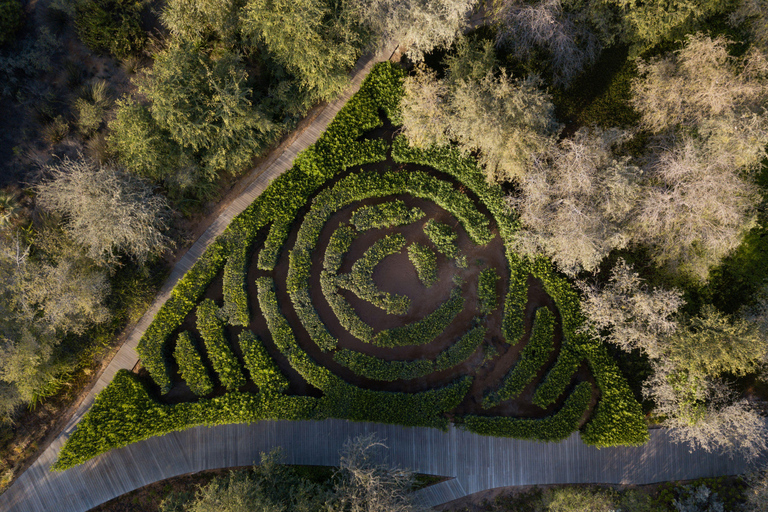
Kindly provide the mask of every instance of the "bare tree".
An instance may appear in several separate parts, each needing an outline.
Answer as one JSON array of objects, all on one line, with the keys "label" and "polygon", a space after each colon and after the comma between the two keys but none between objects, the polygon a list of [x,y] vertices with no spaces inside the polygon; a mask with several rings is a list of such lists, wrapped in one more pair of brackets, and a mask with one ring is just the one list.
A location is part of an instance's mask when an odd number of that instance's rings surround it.
[{"label": "bare tree", "polygon": [[445,128],[447,124],[448,108],[447,104],[449,89],[445,81],[437,79],[436,73],[423,66],[418,66],[413,75],[406,77],[404,84],[404,96],[401,103],[402,119],[404,130],[411,144],[423,148],[433,145],[442,145],[450,143]]},{"label": "bare tree", "polygon": [[66,227],[73,239],[88,249],[89,255],[96,260],[111,261],[115,259],[118,252],[124,252],[142,263],[150,255],[163,252],[171,242],[162,232],[165,228],[164,216],[168,206],[162,196],[154,194],[150,185],[139,179],[118,169],[93,163],[82,159],[72,160],[65,158],[58,164],[47,168],[51,178],[37,186],[39,204],[51,210],[63,214],[67,220]]},{"label": "bare tree", "polygon": [[378,462],[379,450],[387,447],[374,435],[354,437],[345,443],[340,460],[341,481],[335,490],[337,499],[335,509],[340,511],[357,512],[418,512],[423,510],[413,503],[410,496],[414,475],[410,471],[391,467]]},{"label": "bare tree", "polygon": [[517,0],[506,0],[496,15],[500,29],[497,36],[497,44],[507,48],[520,59],[530,59],[537,48],[542,48],[550,55],[554,84],[559,85],[566,85],[597,59],[601,50],[601,45],[596,35],[592,33],[583,15],[567,12],[563,9],[562,0],[542,0],[534,4],[527,4]]},{"label": "bare tree", "polygon": [[672,140],[655,155],[655,160],[648,168],[656,184],[648,189],[641,202],[632,226],[633,238],[652,247],[657,261],[669,265],[674,269],[688,273],[704,281],[707,277],[709,269],[739,245],[744,235],[754,224],[759,195],[757,185],[732,167],[722,164],[727,156],[716,153],[723,148],[713,147],[686,135],[681,141]]},{"label": "bare tree", "polygon": [[521,220],[526,229],[517,236],[517,249],[526,253],[546,252],[563,271],[572,275],[582,270],[593,271],[611,250],[624,247],[629,240],[626,227],[640,197],[639,169],[630,163],[628,158],[615,157],[613,146],[627,138],[628,133],[617,130],[606,131],[581,129],[571,138],[564,140],[545,155],[533,161],[527,173],[520,181],[522,192],[521,196],[510,200],[510,204],[518,209]]},{"label": "bare tree", "polygon": [[422,61],[424,54],[438,48],[448,48],[457,36],[462,33],[467,24],[469,15],[478,0],[354,0],[349,3],[363,25],[367,26],[373,33],[377,43],[384,41],[396,42],[407,48],[406,55],[415,62]]},{"label": "bare tree", "polygon": [[661,357],[665,347],[664,342],[677,328],[675,315],[680,307],[684,305],[681,291],[656,288],[650,290],[636,272],[623,260],[619,260],[612,270],[609,283],[601,288],[582,282],[577,283],[585,296],[581,303],[582,311],[596,328],[609,331],[605,338],[609,342],[625,350],[640,349],[653,359]]}]

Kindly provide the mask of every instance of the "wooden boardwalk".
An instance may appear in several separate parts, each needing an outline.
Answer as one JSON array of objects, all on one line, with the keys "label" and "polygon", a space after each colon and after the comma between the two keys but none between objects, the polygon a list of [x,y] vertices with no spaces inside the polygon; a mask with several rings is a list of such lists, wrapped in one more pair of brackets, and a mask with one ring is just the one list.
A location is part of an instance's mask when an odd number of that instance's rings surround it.
[{"label": "wooden boardwalk", "polygon": [[596,449],[583,444],[576,433],[562,443],[546,443],[486,437],[452,428],[448,432],[427,428],[416,428],[338,420],[317,421],[274,421],[195,428],[154,438],[112,451],[62,473],[49,472],[46,465],[37,465],[24,474],[0,499],[0,510],[4,512],[82,512],[122,494],[159,480],[207,469],[250,465],[260,460],[260,453],[282,446],[286,464],[337,465],[340,448],[349,437],[373,432],[386,441],[388,462],[423,473],[453,477],[449,480],[416,492],[417,500],[426,505],[436,505],[476,492],[501,486],[570,483],[626,483],[640,484],[742,473],[747,468],[743,458],[731,458],[699,451],[690,452],[685,446],[671,442],[663,429],[652,430],[649,444],[635,448]]}]

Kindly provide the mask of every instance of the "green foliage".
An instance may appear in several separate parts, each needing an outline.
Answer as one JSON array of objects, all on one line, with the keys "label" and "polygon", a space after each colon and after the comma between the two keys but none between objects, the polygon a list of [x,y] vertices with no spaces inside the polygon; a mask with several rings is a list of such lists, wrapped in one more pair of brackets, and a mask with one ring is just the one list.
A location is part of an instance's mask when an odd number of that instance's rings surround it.
[{"label": "green foliage", "polygon": [[14,39],[17,31],[22,26],[23,16],[22,4],[17,0],[2,0],[0,3],[0,46],[10,42]]},{"label": "green foliage", "polygon": [[180,334],[177,340],[174,356],[179,366],[179,371],[182,378],[196,395],[203,396],[210,394],[213,390],[213,385],[210,379],[197,349],[189,333],[185,331]]},{"label": "green foliage", "polygon": [[266,47],[271,57],[297,79],[299,95],[309,98],[302,103],[309,105],[318,101],[332,100],[348,83],[347,72],[354,63],[361,47],[361,41],[357,30],[350,18],[348,3],[334,3],[322,0],[248,0],[242,14],[242,32],[255,43]]},{"label": "green foliage", "polygon": [[162,130],[167,131],[176,143],[198,155],[208,178],[213,180],[221,170],[231,174],[238,174],[250,163],[253,157],[275,140],[283,128],[272,120],[272,113],[253,106],[248,74],[244,69],[241,56],[237,52],[224,51],[214,56],[200,46],[189,42],[173,43],[165,50],[155,55],[155,63],[150,73],[138,83],[139,91],[151,101],[150,109],[152,116]]},{"label": "green foliage", "polygon": [[437,280],[437,258],[435,253],[430,248],[415,242],[408,247],[408,255],[409,259],[416,269],[418,276],[423,285],[430,288]]},{"label": "green foliage", "polygon": [[431,342],[444,330],[463,309],[465,300],[462,295],[460,286],[452,290],[450,298],[431,313],[413,323],[379,332],[371,341],[378,346],[391,347],[424,344]]},{"label": "green foliage", "polygon": [[274,395],[233,392],[213,398],[172,405],[164,405],[152,399],[139,377],[126,370],[120,370],[110,384],[96,396],[96,401],[83,418],[60,452],[53,469],[61,471],[82,463],[104,452],[152,437],[201,425],[209,426],[234,423],[249,423],[267,419],[314,419],[318,399],[307,397]]},{"label": "green foliage", "polygon": [[544,380],[537,388],[534,394],[532,402],[540,407],[545,408],[556,401],[564,392],[573,379],[573,377],[584,359],[584,356],[567,347],[562,347],[555,363],[548,372]]},{"label": "green foliage", "polygon": [[367,301],[382,309],[389,314],[401,315],[406,313],[410,305],[410,300],[407,296],[393,295],[380,290],[373,280],[373,272],[375,268],[385,257],[400,252],[407,242],[401,233],[396,233],[377,240],[353,265],[350,273],[337,276],[335,285],[351,291],[362,299]]},{"label": "green foliage", "polygon": [[229,391],[233,391],[245,384],[245,379],[240,368],[239,361],[228,344],[222,323],[218,317],[219,309],[212,300],[206,299],[198,305],[196,313],[197,319],[197,328],[205,343],[208,355],[214,369],[217,373],[221,382]]},{"label": "green foliage", "polygon": [[553,415],[542,419],[528,419],[501,417],[467,416],[463,418],[464,426],[467,430],[483,435],[502,437],[509,437],[555,442],[562,441],[571,435],[577,428],[582,417],[588,408],[591,398],[591,385],[587,382],[581,382],[565,402],[562,408]]},{"label": "green foliage", "polygon": [[257,281],[259,303],[275,344],[288,359],[291,365],[306,381],[324,392],[324,396],[320,400],[321,410],[332,417],[342,417],[358,421],[373,421],[414,426],[428,426],[446,428],[447,422],[442,413],[455,407],[461,402],[471,386],[472,377],[465,377],[445,387],[417,393],[404,393],[375,391],[362,389],[345,382],[326,368],[318,365],[311,358],[298,344],[288,323],[281,313],[274,290],[274,283],[270,277],[261,277]]},{"label": "green foliage", "polygon": [[454,344],[439,354],[435,360],[389,361],[347,349],[341,349],[334,354],[334,360],[351,370],[356,374],[370,379],[388,381],[415,379],[436,372],[448,369],[461,363],[470,357],[483,342],[486,330],[483,326],[478,326],[466,333]]},{"label": "green foliage", "polygon": [[251,332],[246,330],[241,333],[239,337],[239,344],[243,354],[244,363],[251,376],[251,380],[258,386],[260,391],[266,393],[279,393],[285,391],[288,387],[289,383],[286,377],[282,374],[274,361],[269,355],[264,346],[260,338]]},{"label": "green foliage", "polygon": [[341,266],[343,257],[348,251],[352,243],[357,238],[357,232],[353,227],[345,225],[340,225],[331,236],[325,252],[324,261],[323,265],[325,270],[331,273],[337,273]]},{"label": "green foliage", "polygon": [[142,1],[128,0],[78,0],[75,6],[75,25],[79,38],[93,51],[106,51],[120,59],[137,54],[142,50],[146,42],[147,36],[141,25],[141,16],[145,5]]},{"label": "green foliage", "polygon": [[424,232],[437,249],[448,258],[455,258],[458,254],[457,240],[458,236],[454,230],[446,224],[430,219],[424,224]]},{"label": "green foliage", "polygon": [[250,314],[247,293],[245,285],[248,267],[248,262],[247,257],[248,249],[247,245],[239,245],[235,244],[225,266],[223,276],[223,287],[224,305],[222,308],[222,313],[228,320],[230,325],[248,326],[250,322]]},{"label": "green foliage", "polygon": [[478,308],[481,313],[485,315],[492,313],[497,308],[497,302],[496,283],[500,279],[494,267],[482,270],[478,277]]},{"label": "green foliage", "polygon": [[376,228],[385,228],[405,225],[410,224],[424,217],[424,212],[420,209],[416,207],[409,209],[406,206],[400,199],[388,202],[360,207],[353,212],[350,222],[359,231],[363,231]]},{"label": "green foliage", "polygon": [[520,358],[512,369],[503,379],[499,389],[485,397],[482,404],[484,408],[493,407],[503,401],[515,398],[522,392],[525,387],[533,381],[540,370],[549,358],[554,348],[554,337],[555,318],[548,308],[537,309],[531,338],[520,354]]}]

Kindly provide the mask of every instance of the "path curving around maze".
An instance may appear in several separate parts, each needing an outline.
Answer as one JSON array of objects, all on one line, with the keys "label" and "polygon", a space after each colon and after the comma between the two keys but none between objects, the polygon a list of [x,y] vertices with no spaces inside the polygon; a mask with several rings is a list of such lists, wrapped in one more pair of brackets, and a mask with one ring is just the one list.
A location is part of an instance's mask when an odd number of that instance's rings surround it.
[{"label": "path curving around maze", "polygon": [[434,506],[483,490],[505,486],[540,484],[586,483],[640,484],[737,474],[749,469],[744,459],[688,450],[687,446],[672,442],[664,429],[653,429],[649,442],[645,446],[598,449],[584,445],[576,432],[561,443],[546,443],[480,436],[452,427],[446,432],[430,428],[418,428],[330,419],[319,421],[263,421],[251,424],[234,424],[211,427],[197,427],[136,443],[107,453],[61,473],[48,472],[45,468],[33,468],[34,478],[22,480],[0,497],[0,510],[7,512],[82,512],[127,492],[160,480],[208,469],[251,465],[274,447],[282,447],[285,462],[289,464],[337,465],[340,450],[347,439],[362,434],[374,433],[388,445],[387,462],[422,473],[452,477],[446,481],[418,491],[415,496],[423,505]]}]

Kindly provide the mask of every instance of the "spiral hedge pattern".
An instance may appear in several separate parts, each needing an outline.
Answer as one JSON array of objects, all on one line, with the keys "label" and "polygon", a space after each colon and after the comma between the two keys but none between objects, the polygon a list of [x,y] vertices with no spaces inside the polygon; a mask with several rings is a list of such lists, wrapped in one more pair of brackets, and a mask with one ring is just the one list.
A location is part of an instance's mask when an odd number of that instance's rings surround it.
[{"label": "spiral hedge pattern", "polygon": [[[385,62],[376,66],[319,140],[296,159],[293,168],[272,183],[225,231],[181,280],[140,341],[138,350],[149,379],[122,370],[100,395],[60,453],[55,469],[65,469],[110,449],[153,436],[194,426],[276,419],[339,418],[445,428],[450,423],[483,434],[558,442],[579,428],[584,442],[598,446],[644,443],[648,436],[641,408],[605,347],[585,329],[576,291],[545,259],[523,259],[509,249],[517,227],[498,186],[487,183],[473,160],[448,147],[415,150],[402,135],[392,141],[364,136],[388,119],[397,125],[403,71]],[[376,272],[394,258],[409,263],[415,284],[426,290],[446,291],[429,312],[417,318],[407,315],[425,300],[418,294],[396,293],[388,283],[377,283]],[[471,408],[473,383],[484,383],[485,362],[498,356],[498,342],[517,353],[517,360],[494,382],[482,389],[482,398]],[[555,308],[539,307],[531,315],[528,335],[525,326],[529,275],[539,279]],[[542,411],[537,418],[500,416],[506,402],[519,400],[524,389],[535,389],[529,402]],[[496,248],[504,247],[506,268],[485,267],[478,255],[498,237]],[[172,404],[163,397],[185,387],[201,397]],[[431,357],[396,358],[402,349],[409,353],[440,345]],[[380,319],[392,326],[379,329],[359,308],[362,303]],[[492,317],[500,320],[502,341],[491,340]],[[222,298],[202,298],[220,278]],[[293,383],[300,381],[315,392],[299,393]],[[559,347],[554,343],[556,328],[563,330]],[[576,377],[586,367],[591,378]],[[441,212],[438,220],[424,210]]]}]

